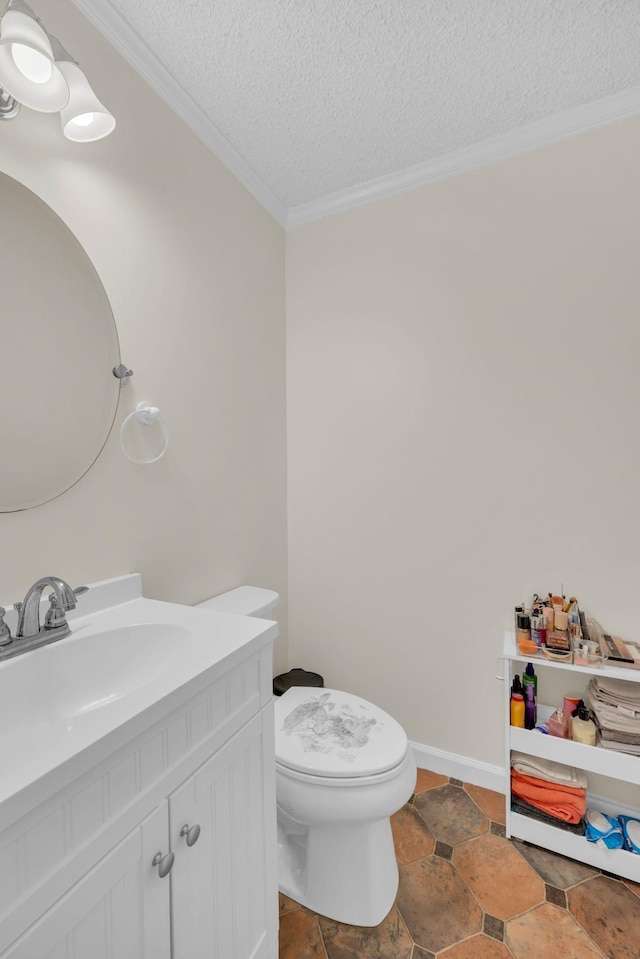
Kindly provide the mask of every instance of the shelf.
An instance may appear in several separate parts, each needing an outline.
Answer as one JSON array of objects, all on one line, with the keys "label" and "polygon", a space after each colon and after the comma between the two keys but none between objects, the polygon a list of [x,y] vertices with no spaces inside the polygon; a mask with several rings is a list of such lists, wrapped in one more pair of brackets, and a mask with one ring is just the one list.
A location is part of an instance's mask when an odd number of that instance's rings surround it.
[{"label": "shelf", "polygon": [[[533,662],[536,668],[559,669],[572,674],[583,673],[586,679],[591,676],[603,676],[634,683],[640,683],[640,670],[605,665],[601,670],[593,666],[587,667],[522,655],[517,651],[514,634],[508,631],[504,636],[501,658],[505,661],[504,678],[505,682],[504,697],[506,729],[506,770],[510,768],[512,751],[558,762],[636,786],[640,785],[640,758],[597,746],[591,746],[511,726],[510,721],[510,687],[514,672],[521,670],[514,664]],[[636,882],[640,882],[640,856],[624,850],[610,850],[589,842],[583,837],[511,810],[509,794],[506,798],[506,828],[508,836],[526,841]],[[588,795],[586,800],[591,808],[599,808],[615,816],[625,812],[629,815],[640,816],[640,811],[629,809],[613,800]],[[552,708],[538,702],[538,716],[542,720],[551,714]]]},{"label": "shelf", "polygon": [[[596,746],[591,746],[517,727],[510,726],[510,746],[512,750],[544,758],[617,779],[640,785],[640,757],[628,755]],[[551,708],[539,704],[539,710],[542,715],[550,714]]]},{"label": "shelf", "polygon": [[624,850],[609,850],[589,842],[583,837],[543,823],[516,812],[510,812],[510,837],[521,839],[552,851],[589,864],[595,867],[636,882],[640,882],[640,856]]},{"label": "shelf", "polygon": [[525,663],[531,662],[536,666],[540,666],[593,676],[603,676],[626,681],[640,683],[640,670],[632,668],[619,667],[606,665],[602,668],[578,666],[569,663],[552,661],[542,656],[536,656],[532,657],[518,652],[515,641],[515,636],[513,632],[506,632],[504,636],[502,658]]}]

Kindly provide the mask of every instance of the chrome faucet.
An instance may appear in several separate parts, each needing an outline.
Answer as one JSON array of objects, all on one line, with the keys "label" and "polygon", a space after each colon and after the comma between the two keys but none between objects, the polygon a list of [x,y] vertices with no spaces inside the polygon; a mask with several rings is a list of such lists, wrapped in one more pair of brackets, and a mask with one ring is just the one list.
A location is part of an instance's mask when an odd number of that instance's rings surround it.
[{"label": "chrome faucet", "polygon": [[[64,612],[75,609],[77,596],[87,591],[88,587],[80,587],[74,590],[63,580],[58,577],[47,576],[38,580],[29,588],[23,602],[13,604],[18,616],[15,638],[11,636],[10,630],[3,620],[5,610],[0,607],[0,660],[9,658],[50,643],[68,636],[71,632]],[[44,624],[40,624],[40,605],[43,590],[48,587],[54,589],[48,598],[50,606],[46,614]]]}]

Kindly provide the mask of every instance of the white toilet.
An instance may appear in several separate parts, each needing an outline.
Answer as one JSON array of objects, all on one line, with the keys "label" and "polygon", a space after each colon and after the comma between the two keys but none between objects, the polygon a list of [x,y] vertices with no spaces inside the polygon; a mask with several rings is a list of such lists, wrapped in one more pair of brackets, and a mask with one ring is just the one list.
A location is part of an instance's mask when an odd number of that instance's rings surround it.
[{"label": "white toilet", "polygon": [[[398,885],[398,873],[389,818],[410,798],[416,783],[416,765],[403,728],[383,710],[352,694],[331,689],[312,687],[293,687],[275,701],[276,786],[278,814],[278,886],[284,894],[317,913],[350,925],[377,926],[392,908]],[[207,608],[269,618],[279,598],[277,593],[252,587],[241,587],[199,605]]]}]

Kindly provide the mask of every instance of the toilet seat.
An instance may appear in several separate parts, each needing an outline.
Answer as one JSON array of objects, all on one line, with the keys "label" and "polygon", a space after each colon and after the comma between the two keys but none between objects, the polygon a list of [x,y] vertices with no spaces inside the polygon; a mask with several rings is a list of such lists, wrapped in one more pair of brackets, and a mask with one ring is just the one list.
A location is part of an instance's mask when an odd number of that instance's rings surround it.
[{"label": "toilet seat", "polygon": [[292,687],[275,702],[276,761],[281,773],[302,781],[330,780],[335,785],[364,784],[370,780],[381,781],[392,776],[407,754],[408,746],[407,736],[400,724],[380,708],[357,696],[337,690],[313,687]]}]

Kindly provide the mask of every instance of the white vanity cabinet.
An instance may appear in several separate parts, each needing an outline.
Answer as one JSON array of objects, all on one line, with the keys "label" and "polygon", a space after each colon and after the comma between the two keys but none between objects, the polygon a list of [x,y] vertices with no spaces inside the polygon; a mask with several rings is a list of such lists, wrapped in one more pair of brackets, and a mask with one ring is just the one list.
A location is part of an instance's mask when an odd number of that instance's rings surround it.
[{"label": "white vanity cabinet", "polygon": [[547,718],[553,711],[552,704],[544,704],[544,675],[547,670],[562,670],[566,677],[567,689],[588,684],[592,675],[606,676],[636,684],[640,682],[640,672],[611,666],[600,669],[569,665],[540,658],[532,660],[517,653],[513,632],[507,633],[504,640],[502,657],[505,663],[506,783],[506,826],[507,836],[519,838],[640,883],[640,856],[624,850],[609,850],[587,841],[584,837],[542,822],[511,810],[509,774],[512,750],[558,762],[613,779],[633,784],[637,787],[638,799],[635,809],[623,809],[610,800],[587,796],[587,804],[615,816],[623,812],[633,816],[640,816],[640,758],[595,746],[591,746],[516,727],[510,725],[510,690],[514,673],[522,673],[527,662],[533,662],[538,678],[538,720]]},{"label": "white vanity cabinet", "polygon": [[[275,959],[277,952],[277,871],[273,710],[271,695],[271,642],[264,636],[249,651],[239,651],[213,679],[204,677],[183,703],[157,704],[154,722],[137,721],[128,740],[120,729],[121,745],[34,805],[0,830],[0,956],[4,959]],[[153,857],[174,855],[171,871],[162,879]]]},{"label": "white vanity cabinet", "polygon": [[167,805],[163,803],[77,883],[13,945],[1,954],[9,959],[128,959],[170,959],[170,882],[161,881],[151,872],[149,865],[158,849],[167,849],[169,831]]},{"label": "white vanity cabinet", "polygon": [[[273,894],[277,889],[276,850],[264,840],[271,837],[275,804],[272,771],[264,768],[266,756],[272,757],[273,718],[270,708],[264,717],[258,715],[169,798],[169,812],[172,849],[176,850],[176,859],[171,873],[174,959],[259,959],[266,956],[277,935],[277,921]],[[200,825],[200,836],[190,848],[181,834],[184,826]]]}]

